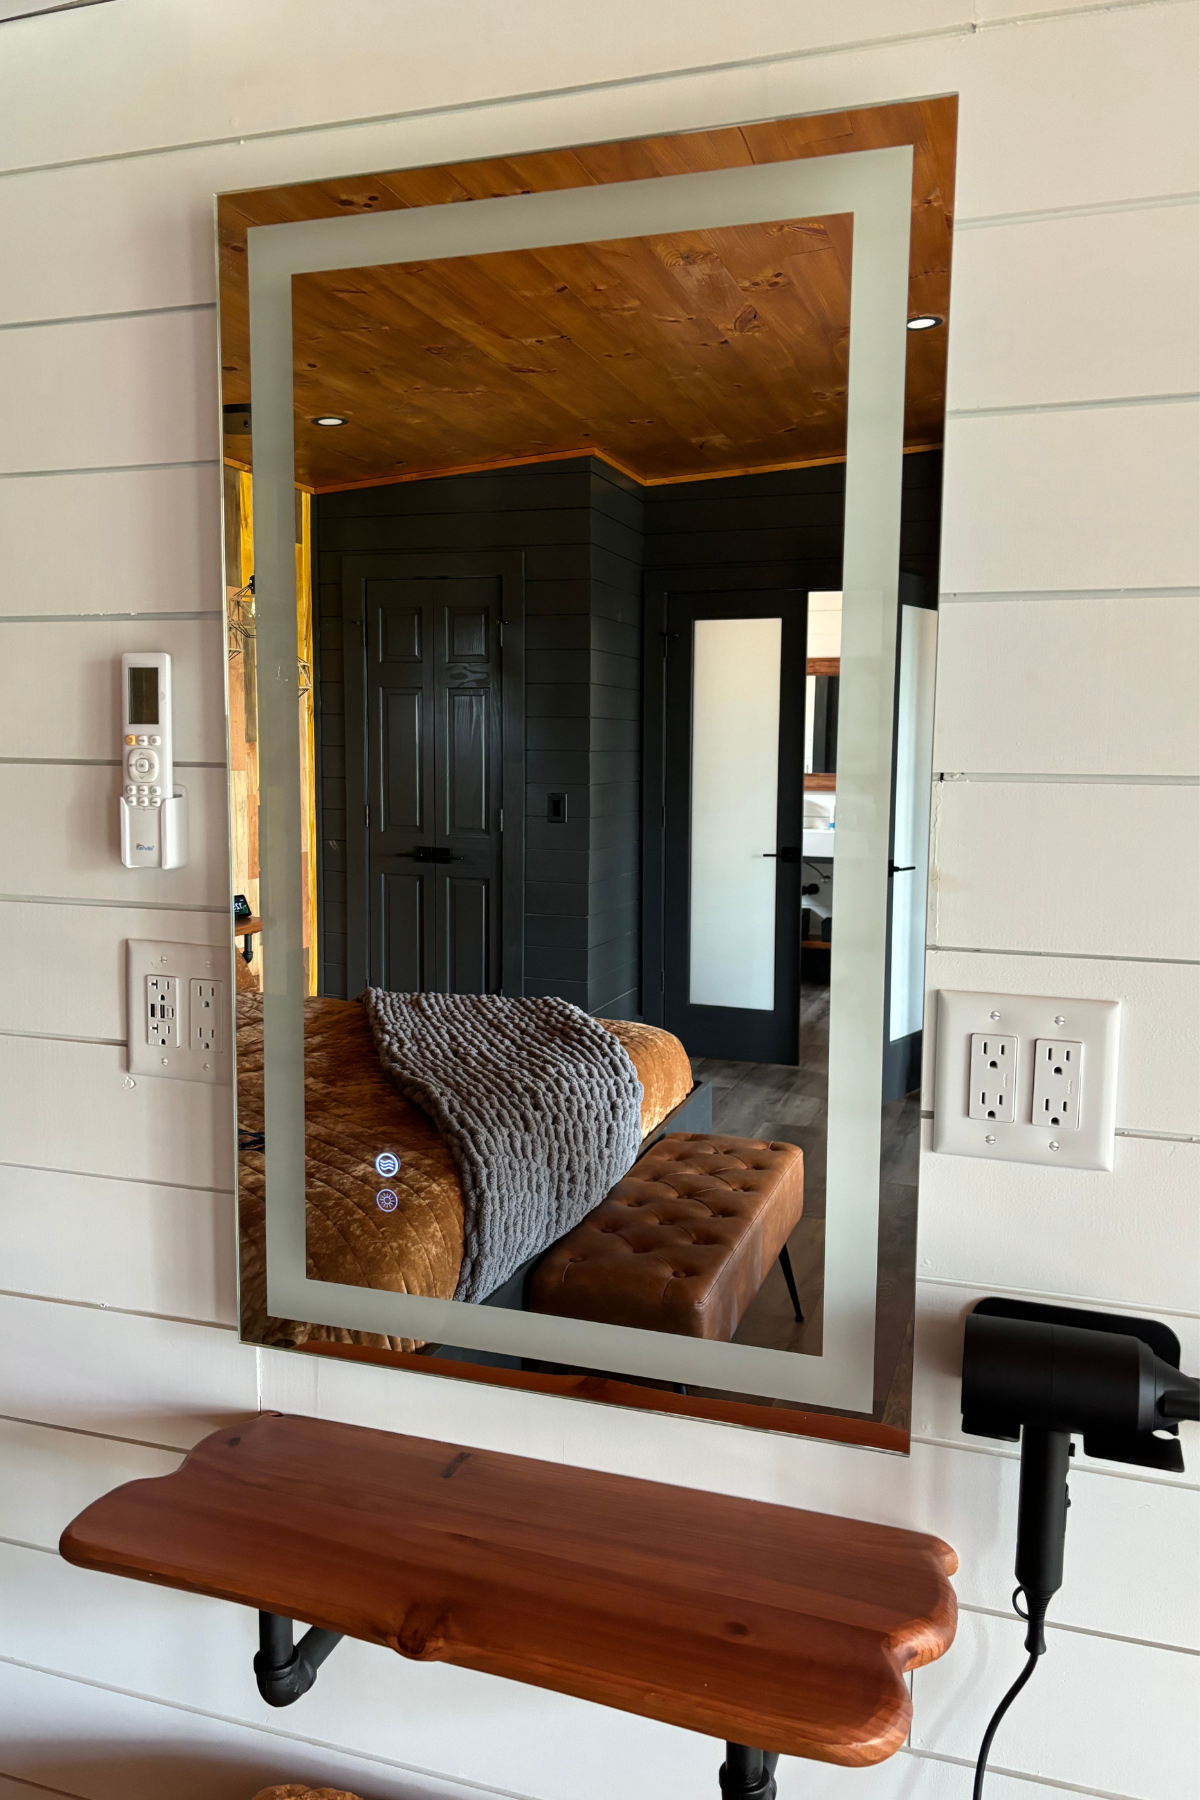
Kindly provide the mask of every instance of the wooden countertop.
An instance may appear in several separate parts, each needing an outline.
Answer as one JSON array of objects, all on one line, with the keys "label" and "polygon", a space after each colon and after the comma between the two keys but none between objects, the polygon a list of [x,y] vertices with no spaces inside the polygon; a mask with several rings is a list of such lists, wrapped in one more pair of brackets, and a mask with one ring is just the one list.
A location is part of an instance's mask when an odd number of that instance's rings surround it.
[{"label": "wooden countertop", "polygon": [[641,1714],[733,1742],[849,1766],[880,1762],[904,1743],[912,1710],[904,1672],[943,1654],[955,1636],[954,1551],[934,1537],[868,1523],[303,1417],[270,1414],[211,1435],[169,1476],[129,1483],[90,1505],[62,1534],[61,1555],[74,1564],[225,1599],[389,1647],[408,1657],[454,1663]]}]

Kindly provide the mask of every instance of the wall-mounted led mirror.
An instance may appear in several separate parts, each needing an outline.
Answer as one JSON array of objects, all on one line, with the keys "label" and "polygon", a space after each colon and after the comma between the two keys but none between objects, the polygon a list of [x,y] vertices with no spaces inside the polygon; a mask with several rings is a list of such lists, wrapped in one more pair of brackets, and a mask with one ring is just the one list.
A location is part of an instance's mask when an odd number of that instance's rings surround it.
[{"label": "wall-mounted led mirror", "polygon": [[219,202],[243,1334],[258,1343],[906,1448],[909,1416],[945,330],[906,331],[912,314],[948,315],[955,107],[943,100],[225,196]]}]

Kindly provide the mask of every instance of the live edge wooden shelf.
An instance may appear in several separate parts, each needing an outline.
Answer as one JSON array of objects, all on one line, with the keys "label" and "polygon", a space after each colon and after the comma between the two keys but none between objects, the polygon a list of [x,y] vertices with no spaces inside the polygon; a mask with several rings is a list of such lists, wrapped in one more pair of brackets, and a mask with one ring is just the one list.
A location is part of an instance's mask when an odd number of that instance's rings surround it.
[{"label": "live edge wooden shelf", "polygon": [[[330,1648],[341,1633],[423,1660],[441,1660],[598,1702],[746,1746],[845,1765],[875,1764],[904,1742],[912,1710],[904,1672],[942,1656],[955,1635],[954,1552],[937,1538],[853,1520],[297,1416],[269,1414],[205,1438],[171,1476],[131,1482],[93,1503],[66,1528],[59,1547],[69,1563],[236,1602],[281,1620],[310,1622]],[[724,1792],[767,1794],[774,1786],[723,1787]]]}]

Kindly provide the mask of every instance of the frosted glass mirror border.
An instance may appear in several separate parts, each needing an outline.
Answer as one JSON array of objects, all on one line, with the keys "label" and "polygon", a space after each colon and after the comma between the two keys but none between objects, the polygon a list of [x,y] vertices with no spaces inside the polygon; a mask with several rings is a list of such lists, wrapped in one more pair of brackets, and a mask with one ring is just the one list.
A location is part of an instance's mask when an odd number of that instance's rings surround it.
[{"label": "frosted glass mirror border", "polygon": [[[264,959],[263,1021],[268,1309],[272,1314],[371,1332],[438,1340],[466,1347],[858,1412],[872,1409],[878,1239],[888,862],[912,168],[911,146],[337,219],[253,227],[248,235],[255,476],[254,538],[259,655],[260,885]],[[838,782],[838,935],[832,953],[823,1355],[813,1357],[311,1280],[306,1274],[302,919],[300,885],[300,765],[295,727],[294,492],[291,281],[295,274],[836,214],[854,215],[849,373]]]}]

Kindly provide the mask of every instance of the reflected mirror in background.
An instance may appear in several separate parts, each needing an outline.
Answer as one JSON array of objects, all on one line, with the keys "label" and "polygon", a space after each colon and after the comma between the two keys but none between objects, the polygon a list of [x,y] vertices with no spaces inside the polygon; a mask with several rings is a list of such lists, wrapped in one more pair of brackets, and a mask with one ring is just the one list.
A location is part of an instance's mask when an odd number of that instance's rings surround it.
[{"label": "reflected mirror in background", "polygon": [[946,330],[906,333],[906,315],[947,317],[955,107],[948,100],[223,197],[219,205],[243,1334],[256,1342],[906,1448],[909,1424],[926,887]]}]

